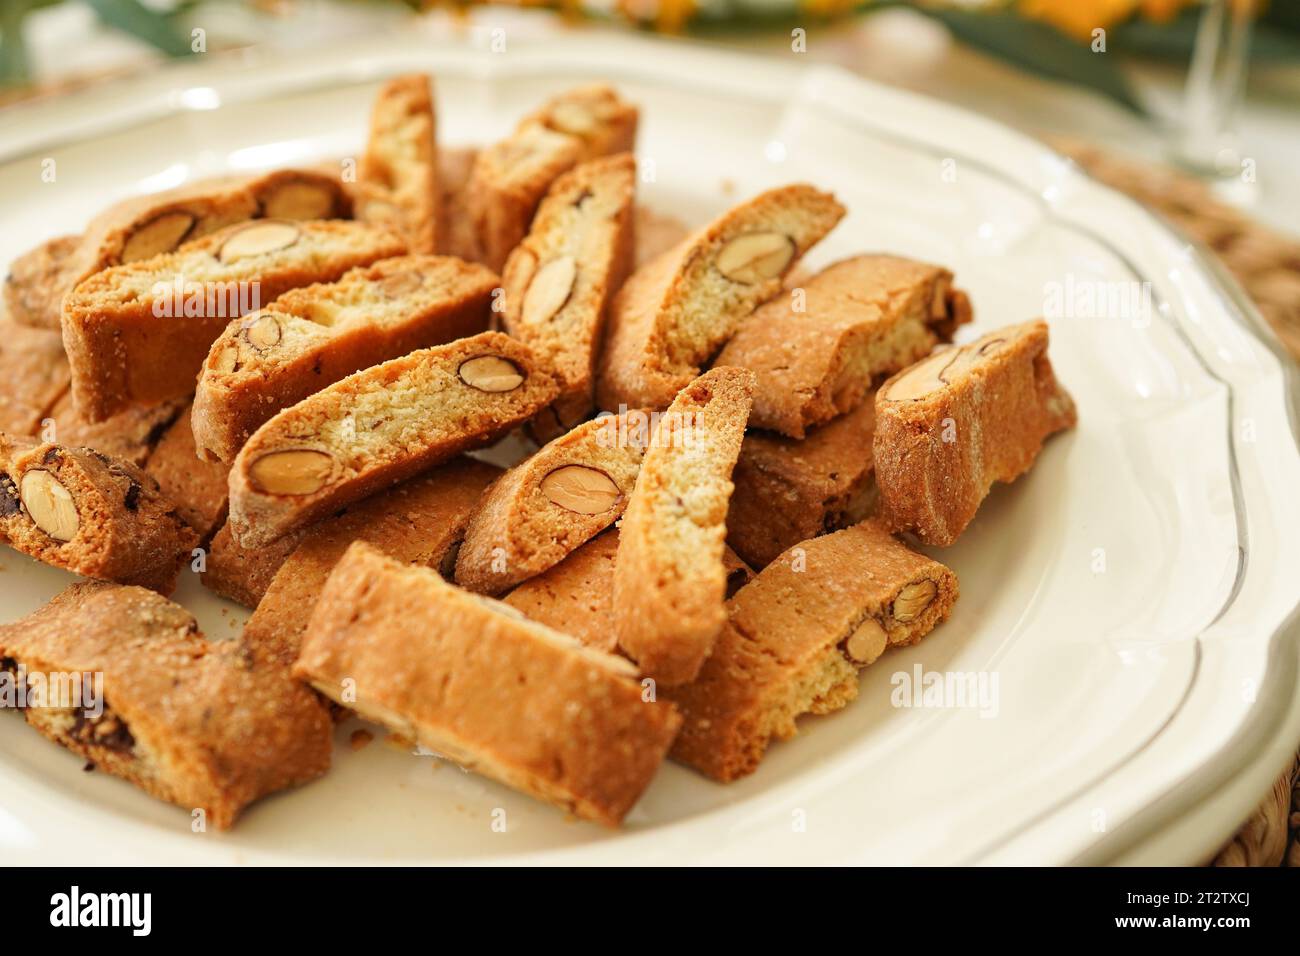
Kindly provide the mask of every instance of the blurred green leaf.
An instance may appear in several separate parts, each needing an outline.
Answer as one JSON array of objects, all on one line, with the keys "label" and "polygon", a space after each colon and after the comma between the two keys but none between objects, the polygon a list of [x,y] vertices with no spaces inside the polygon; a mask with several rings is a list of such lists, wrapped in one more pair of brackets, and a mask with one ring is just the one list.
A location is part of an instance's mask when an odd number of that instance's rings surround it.
[{"label": "blurred green leaf", "polygon": [[133,35],[171,56],[184,56],[191,54],[190,41],[176,29],[169,15],[146,8],[137,0],[84,0],[97,14],[104,23]]},{"label": "blurred green leaf", "polygon": [[[1117,52],[1143,55],[1184,62],[1190,58],[1201,16],[1201,9],[1188,9],[1171,22],[1161,23],[1137,19],[1113,28],[1110,32],[1111,49]],[[1273,21],[1267,14],[1252,26],[1250,53],[1252,60],[1285,61],[1300,61],[1300,3],[1291,8],[1295,12]],[[1286,17],[1294,17],[1294,23],[1288,27]],[[1280,9],[1282,4],[1274,3],[1269,10]]]},{"label": "blurred green leaf", "polygon": [[1147,113],[1119,68],[1117,58],[1107,53],[1093,53],[1088,45],[1070,38],[1048,25],[1025,19],[1011,12],[996,11],[982,12],[919,6],[919,11],[944,23],[957,38],[1005,61],[1042,76],[1086,86],[1106,96],[1130,111],[1145,117]]}]

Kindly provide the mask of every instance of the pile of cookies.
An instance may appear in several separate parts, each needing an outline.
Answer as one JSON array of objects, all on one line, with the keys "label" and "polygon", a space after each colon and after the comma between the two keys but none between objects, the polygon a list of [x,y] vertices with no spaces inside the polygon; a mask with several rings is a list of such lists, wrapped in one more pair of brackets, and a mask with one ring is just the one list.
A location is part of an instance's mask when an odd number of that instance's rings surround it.
[{"label": "pile of cookies", "polygon": [[[617,826],[669,756],[720,782],[754,772],[772,740],[793,737],[800,715],[834,712],[856,697],[859,670],[943,623],[959,595],[955,573],[912,545],[949,546],[970,522],[991,487],[1028,471],[1047,436],[1075,424],[1074,404],[1052,374],[1045,323],[1026,322],[953,346],[973,307],[947,269],[890,255],[858,254],[810,275],[798,263],[845,214],[833,195],[802,183],[769,190],[690,231],[637,205],[636,108],[603,84],[570,90],[542,105],[501,142],[476,150],[439,149],[431,80],[410,74],[381,89],[355,183],[329,165],[203,182],[112,206],[78,235],[53,239],[12,263],[0,347],[0,532],[11,548],[86,577],[29,617],[0,627],[0,670],[21,681],[46,672],[102,672],[105,707],[92,716],[75,707],[26,708],[31,725],[105,770],[227,827],[252,800],[327,772],[335,720],[354,712],[457,762],[585,818]],[[211,640],[169,595],[182,568],[193,568],[212,591],[254,610],[237,639]],[[470,454],[522,432],[537,449],[506,471]]]}]

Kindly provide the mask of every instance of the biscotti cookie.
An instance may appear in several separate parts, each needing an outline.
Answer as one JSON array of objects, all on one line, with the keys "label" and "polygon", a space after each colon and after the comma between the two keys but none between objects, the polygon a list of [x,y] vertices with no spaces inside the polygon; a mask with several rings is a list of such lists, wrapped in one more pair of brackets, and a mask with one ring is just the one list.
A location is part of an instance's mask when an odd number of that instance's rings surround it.
[{"label": "biscotti cookie", "polygon": [[470,210],[469,185],[479,150],[474,147],[438,149],[439,167],[439,181],[442,211],[437,251],[442,254],[455,256],[469,262],[478,262],[482,258],[478,248],[477,235]]},{"label": "biscotti cookie", "polygon": [[876,429],[873,444],[876,478],[880,491],[881,513],[893,529],[910,531],[928,545],[950,545],[968,525],[994,482],[1010,482],[1031,468],[1047,436],[1075,425],[1077,416],[1073,400],[1056,379],[1048,354],[1048,327],[1038,320],[993,331],[972,343],[938,353],[889,379],[876,394]]},{"label": "biscotti cookie", "polygon": [[728,506],[733,487],[730,477],[738,456],[752,399],[754,374],[743,369],[715,368],[688,385],[676,398],[656,427],[622,521],[613,591],[614,627],[619,646],[651,677],[664,686],[686,683],[695,677],[725,619],[726,572],[722,560]]},{"label": "biscotti cookie", "polygon": [[223,228],[257,218],[305,220],[349,216],[350,203],[337,176],[306,169],[287,169],[251,176],[227,176],[198,181],[165,192],[125,199],[99,214],[79,237],[63,237],[41,246],[14,263],[6,289],[6,299],[14,318],[24,323],[58,330],[62,300],[78,283],[107,268],[154,257]]},{"label": "biscotti cookie", "polygon": [[35,434],[70,384],[70,371],[59,333],[29,327],[0,319],[0,378],[3,382],[0,404],[0,431],[24,435]]},{"label": "biscotti cookie", "polygon": [[553,131],[539,124],[528,124],[504,140],[480,151],[476,157],[470,180],[466,187],[469,214],[475,230],[475,245],[481,261],[496,271],[501,271],[510,252],[524,237],[541,200],[554,180],[579,162],[583,155],[582,142],[575,137]]},{"label": "biscotti cookie", "polygon": [[554,404],[540,416],[533,428],[541,442],[562,434],[590,415],[600,338],[608,304],[630,270],[634,244],[632,215],[636,168],[632,155],[621,154],[583,164],[556,179],[539,208],[527,238],[511,253],[503,273],[505,331],[531,347],[555,371],[563,389]]},{"label": "biscotti cookie", "polygon": [[957,579],[950,569],[905,547],[874,522],[866,522],[802,543],[779,557],[727,603],[728,621],[694,683],[664,692],[684,712],[684,724],[671,756],[718,781],[730,781],[755,771],[772,739],[788,739],[797,733],[796,719],[803,714],[826,714],[842,708],[858,695],[858,670],[876,661],[886,648],[914,643],[947,618],[959,592]]},{"label": "biscotti cookie", "polygon": [[[612,592],[618,543],[618,530],[609,529],[578,548],[561,562],[514,588],[502,600],[533,620],[573,636],[587,646],[610,653],[617,652],[617,637],[613,629]],[[730,597],[753,577],[753,572],[729,547],[724,549],[723,561],[726,574],[726,597]]]},{"label": "biscotti cookie", "polygon": [[289,290],[268,307],[232,322],[212,345],[199,376],[192,427],[201,458],[230,462],[253,431],[276,413],[352,373],[421,348],[445,343],[486,330],[497,276],[485,268],[450,257],[410,256],[387,259],[349,272],[338,281]]},{"label": "biscotti cookie", "polygon": [[88,422],[76,412],[70,391],[65,393],[49,412],[47,421],[40,431],[40,438],[69,446],[88,447],[114,458],[125,460],[139,467],[143,467],[165,433],[179,420],[188,406],[182,398],[149,405],[136,405],[98,422]]},{"label": "biscotti cookie", "polygon": [[845,210],[832,196],[802,184],[773,189],[733,209],[632,274],[613,301],[597,382],[597,406],[613,412],[625,407],[665,408],[680,389],[699,374],[699,369],[733,333],[739,322],[761,303],[776,295],[789,268],[839,221]]},{"label": "biscotti cookie", "polygon": [[0,667],[30,683],[36,676],[72,678],[75,700],[27,699],[23,714],[33,728],[106,772],[130,782],[152,796],[192,811],[179,825],[190,831],[200,809],[215,828],[228,829],[248,804],[269,793],[309,781],[329,769],[333,727],[318,698],[280,669],[256,667],[240,654],[234,643],[207,640],[187,610],[144,588],[89,582],[72,585],[42,608],[20,620],[0,626]]},{"label": "biscotti cookie", "polygon": [[553,441],[502,476],[487,493],[469,525],[455,567],[455,582],[469,590],[496,595],[550,567],[620,518],[638,476],[648,429],[629,428],[628,421],[639,413],[587,421]]},{"label": "biscotti cookie", "polygon": [[498,467],[463,456],[346,509],[306,529],[297,547],[281,566],[245,626],[241,639],[261,657],[289,666],[297,659],[306,624],[329,574],[354,541],[363,541],[389,557],[407,564],[428,566],[450,579],[456,551],[485,488],[502,473]]},{"label": "biscotti cookie", "polygon": [[363,543],[354,543],[332,572],[312,614],[294,672],[330,698],[465,766],[578,816],[612,826],[618,825],[652,780],[681,722],[671,705],[643,698],[634,666],[615,656],[592,651],[571,637],[527,620],[505,604],[448,585],[435,571],[391,560]]},{"label": "biscotti cookie", "polygon": [[439,347],[422,350],[354,374],[276,415],[256,432],[241,449],[230,472],[230,523],[237,542],[246,547],[262,544],[472,448],[486,446],[524,422],[552,400],[558,391],[555,381],[528,348],[500,333],[488,332]]},{"label": "biscotti cookie", "polygon": [[305,528],[289,533],[266,545],[252,548],[242,548],[234,539],[227,520],[213,537],[208,547],[201,579],[204,586],[218,595],[251,609],[256,608],[280,568],[310,528]]},{"label": "biscotti cookie", "polygon": [[519,126],[538,124],[551,130],[577,138],[581,144],[580,162],[618,153],[634,152],[639,115],[636,107],[622,100],[611,86],[596,83],[570,89],[551,99],[537,111],[525,117]]},{"label": "biscotti cookie", "polygon": [[186,407],[172,424],[165,430],[146,462],[145,469],[157,482],[163,494],[174,503],[181,516],[199,534],[201,542],[206,542],[224,521],[227,507],[228,465],[197,460],[193,430],[190,423],[191,408]]},{"label": "biscotti cookie", "polygon": [[862,404],[877,377],[890,375],[929,355],[937,344],[950,341],[957,326],[971,319],[971,308],[966,293],[952,288],[952,274],[946,269],[892,256],[868,255],[838,262],[760,307],[744,321],[716,359],[716,364],[750,368],[758,377],[750,425],[801,439],[807,429],[825,422]]},{"label": "biscotti cookie", "polygon": [[360,165],[355,215],[358,220],[388,225],[404,238],[411,253],[432,254],[438,249],[441,208],[436,141],[436,124],[431,79],[427,74],[415,73],[397,77],[387,82],[378,93],[372,113],[368,145]]},{"label": "biscotti cookie", "polygon": [[148,403],[189,396],[212,343],[231,320],[252,311],[292,288],[337,279],[350,269],[404,253],[402,241],[384,228],[343,221],[307,222],[262,220],[244,223],[182,246],[179,250],[134,263],[111,267],[86,279],[67,295],[63,304],[63,337],[72,371],[72,389],[78,413],[90,421],[99,421],[134,403]]},{"label": "biscotti cookie", "polygon": [[4,285],[4,297],[7,319],[25,326],[43,327],[50,331],[58,332],[58,317],[62,297],[72,286],[69,276],[69,260],[83,239],[80,234],[60,236],[42,243],[16,258],[11,264]]},{"label": "biscotti cookie", "polygon": [[733,475],[734,489],[727,517],[727,543],[750,564],[761,569],[789,547],[824,532],[836,530],[865,518],[874,504],[872,441],[874,430],[874,403],[869,399],[854,410],[810,432],[801,441],[752,429],[745,437]]},{"label": "biscotti cookie", "polygon": [[173,503],[162,495],[153,479],[133,465],[85,448],[75,448],[0,435],[0,538],[19,551],[42,562],[91,577],[149,587],[166,594],[173,590],[179,568],[198,541],[198,536],[180,517]]}]

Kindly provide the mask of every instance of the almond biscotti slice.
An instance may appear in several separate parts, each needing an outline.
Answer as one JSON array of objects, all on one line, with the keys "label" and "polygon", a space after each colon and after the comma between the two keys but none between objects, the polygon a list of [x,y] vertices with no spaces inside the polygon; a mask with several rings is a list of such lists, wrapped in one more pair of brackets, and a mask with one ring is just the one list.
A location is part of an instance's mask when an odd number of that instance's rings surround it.
[{"label": "almond biscotti slice", "polygon": [[17,321],[58,330],[62,300],[78,283],[109,267],[151,258],[234,224],[260,218],[304,220],[348,217],[352,206],[338,177],[310,169],[284,169],[255,175],[225,176],[198,181],[161,193],[129,198],[108,208],[91,221],[82,235],[57,239],[34,250],[14,264],[5,297]]},{"label": "almond biscotti slice", "polygon": [[[108,773],[128,781],[152,796],[190,811],[191,817],[182,824],[188,832],[202,810],[205,823],[227,830],[247,805],[266,794],[307,782],[328,770],[332,748],[332,724],[318,698],[282,670],[256,666],[232,642],[208,641],[189,612],[147,589],[96,582],[73,584],[38,611],[0,628],[0,667],[28,688],[22,714],[37,731]],[[48,692],[33,696],[38,684]],[[69,693],[48,693],[55,686]]]},{"label": "almond biscotti slice", "polygon": [[249,436],[274,414],[352,373],[421,348],[442,344],[486,330],[497,276],[485,268],[450,257],[404,255],[347,272],[339,281],[289,290],[268,307],[232,322],[213,344],[199,374],[192,427],[200,458],[231,462]]},{"label": "almond biscotti slice", "polygon": [[1048,354],[1048,327],[1038,320],[993,331],[969,344],[939,352],[890,378],[876,394],[876,430],[873,442],[876,478],[880,490],[881,514],[893,529],[910,531],[928,545],[951,545],[969,524],[994,482],[1011,482],[1031,468],[1047,436],[1077,424],[1075,402],[1056,380]]},{"label": "almond biscotti slice", "polygon": [[470,449],[486,446],[529,419],[554,398],[559,386],[529,349],[502,333],[488,332],[443,346],[419,351],[357,373],[286,409],[264,424],[241,449],[230,472],[230,524],[236,540],[244,547],[260,545]]},{"label": "almond biscotti slice", "polygon": [[183,246],[175,252],[103,270],[80,283],[63,302],[63,337],[72,370],[73,396],[79,413],[89,421],[100,421],[127,406],[189,396],[212,343],[232,320],[254,310],[290,289],[318,282],[332,282],[353,268],[404,253],[402,241],[384,228],[345,221],[303,222],[262,220],[238,225]]},{"label": "almond biscotti slice", "polygon": [[503,141],[481,150],[476,157],[470,180],[466,187],[468,210],[475,232],[475,243],[481,261],[495,271],[501,271],[510,252],[525,236],[540,202],[553,181],[584,158],[582,141],[573,136],[553,131],[539,124],[526,124]]},{"label": "almond biscotti slice", "polygon": [[950,341],[957,326],[972,319],[967,294],[952,287],[952,274],[946,269],[892,256],[866,255],[838,262],[755,310],[717,356],[716,364],[751,368],[758,379],[750,425],[801,439],[807,430],[853,409],[865,400],[876,378],[889,375],[929,355],[937,344]]},{"label": "almond biscotti slice", "polygon": [[165,429],[145,464],[145,471],[156,480],[163,494],[174,503],[181,516],[199,535],[202,542],[206,543],[225,519],[227,509],[228,465],[198,460],[193,431],[190,424],[191,410],[187,405],[172,424]]},{"label": "almond biscotti slice", "polygon": [[623,518],[613,591],[614,629],[620,646],[646,674],[665,686],[687,683],[695,677],[725,619],[726,572],[723,561],[727,509],[733,489],[731,474],[739,453],[752,400],[754,377],[748,370],[720,367],[705,373],[682,390],[657,425]]},{"label": "almond biscotti slice", "polygon": [[801,183],[768,191],[736,207],[632,274],[615,298],[610,313],[597,384],[597,406],[615,412],[621,407],[665,408],[755,307],[779,293],[784,275],[799,258],[837,224],[845,210],[832,196]]},{"label": "almond biscotti slice", "polygon": [[521,121],[520,127],[535,124],[580,139],[582,146],[581,161],[588,161],[599,157],[634,151],[639,117],[638,109],[620,98],[616,91],[607,85],[596,83],[570,89],[553,98]]},{"label": "almond biscotti slice", "polygon": [[875,522],[865,522],[797,545],[783,554],[727,602],[728,621],[694,683],[664,692],[680,707],[686,720],[671,755],[717,781],[730,781],[755,771],[772,739],[788,739],[797,733],[796,719],[803,714],[826,714],[842,708],[857,696],[859,670],[876,661],[886,648],[915,643],[946,619],[958,595],[958,580],[950,569],[905,547]]},{"label": "almond biscotti slice", "polygon": [[91,577],[144,586],[170,594],[180,567],[199,538],[178,514],[175,505],[160,492],[155,480],[133,465],[85,448],[75,448],[0,435],[0,539],[39,561]]},{"label": "almond biscotti slice", "polygon": [[571,637],[527,620],[505,604],[455,588],[430,569],[405,565],[360,542],[353,544],[331,574],[311,616],[294,673],[332,699],[466,767],[586,819],[617,827],[651,781],[680,724],[672,705],[644,699],[634,666],[616,656],[592,651]]},{"label": "almond biscotti slice", "polygon": [[456,583],[472,591],[496,595],[558,563],[573,550],[619,519],[638,476],[649,427],[628,427],[639,412],[621,416],[608,416],[584,423],[551,442],[501,477],[486,495],[470,523],[454,569]]},{"label": "almond biscotti slice", "polygon": [[414,73],[399,76],[387,82],[378,93],[373,107],[368,145],[360,165],[355,215],[359,220],[387,225],[404,238],[412,253],[431,254],[438,250],[441,210],[436,139],[436,119],[431,78],[427,74]]},{"label": "almond biscotti slice", "polygon": [[555,403],[533,425],[540,442],[558,436],[589,416],[592,409],[595,369],[607,306],[630,270],[634,243],[632,217],[637,165],[629,153],[581,164],[556,180],[540,206],[527,238],[511,253],[503,272],[505,330],[531,347],[554,369],[563,388]]},{"label": "almond biscotti slice", "polygon": [[277,571],[244,628],[241,640],[263,659],[275,660],[288,667],[297,659],[307,621],[332,569],[354,541],[363,541],[397,561],[430,567],[449,578],[455,562],[455,552],[485,488],[502,473],[499,468],[464,456],[356,504],[305,530],[299,543]]},{"label": "almond biscotti slice", "polygon": [[[585,645],[609,653],[617,653],[617,637],[613,629],[612,593],[619,537],[617,529],[609,529],[576,549],[559,563],[514,588],[502,600],[533,620],[575,637]],[[723,560],[726,577],[726,598],[730,597],[753,577],[754,573],[728,546],[724,551]]]},{"label": "almond biscotti slice", "polygon": [[251,609],[256,608],[280,568],[310,528],[305,528],[289,533],[266,545],[244,549],[235,541],[227,520],[213,537],[208,546],[201,575],[201,583],[215,594]]},{"label": "almond biscotti slice", "polygon": [[874,430],[874,403],[869,399],[854,410],[815,429],[800,440],[754,430],[746,434],[733,475],[734,489],[727,517],[727,543],[750,564],[761,569],[794,544],[865,519],[875,504],[872,446]]}]

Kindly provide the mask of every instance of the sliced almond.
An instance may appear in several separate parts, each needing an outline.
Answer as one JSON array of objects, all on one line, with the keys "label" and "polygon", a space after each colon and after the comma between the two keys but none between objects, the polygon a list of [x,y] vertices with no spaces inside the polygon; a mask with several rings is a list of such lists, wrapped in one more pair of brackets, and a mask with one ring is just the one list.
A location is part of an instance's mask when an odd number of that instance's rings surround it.
[{"label": "sliced almond", "polygon": [[931,356],[917,363],[898,377],[889,385],[884,397],[890,401],[905,401],[923,398],[938,389],[943,387],[947,384],[940,376],[954,358],[957,350],[949,349]]},{"label": "sliced almond", "polygon": [[279,186],[262,200],[263,214],[269,219],[310,220],[330,218],[335,206],[335,196],[329,188],[319,183],[304,181],[290,181]]},{"label": "sliced almond", "polygon": [[560,131],[581,137],[588,136],[596,131],[598,124],[596,116],[586,106],[570,101],[560,101],[551,109],[549,118],[551,127]]},{"label": "sliced almond", "polygon": [[275,316],[265,314],[255,318],[250,321],[246,320],[243,333],[245,338],[251,345],[259,350],[267,349],[279,343],[282,333],[281,327]]},{"label": "sliced almond", "polygon": [[564,307],[570,296],[575,282],[577,271],[576,260],[571,256],[563,256],[548,262],[538,270],[529,285],[523,301],[522,312],[523,321],[529,325],[539,325],[548,321]]},{"label": "sliced almond", "polygon": [[876,619],[868,617],[859,626],[844,642],[844,652],[852,662],[864,665],[872,663],[882,654],[887,645],[887,635],[885,629]]},{"label": "sliced almond", "polygon": [[937,585],[929,579],[906,585],[895,598],[891,612],[895,620],[901,623],[909,623],[920,615],[932,602],[937,592]]},{"label": "sliced almond", "polygon": [[239,368],[239,348],[234,345],[227,345],[218,353],[213,366],[215,371],[222,373],[232,373]]},{"label": "sliced almond", "polygon": [[395,298],[412,293],[421,286],[423,281],[423,274],[417,270],[406,270],[389,276],[380,282],[380,289],[385,296]]},{"label": "sliced almond", "polygon": [[161,215],[135,229],[125,242],[120,255],[120,263],[130,263],[174,250],[191,230],[195,222],[195,216],[184,212],[170,212]]},{"label": "sliced almond", "polygon": [[718,253],[715,260],[716,267],[721,274],[733,281],[746,284],[753,284],[780,276],[793,259],[795,252],[794,242],[786,235],[775,232],[756,232],[742,235],[730,240]]},{"label": "sliced almond", "polygon": [[465,361],[459,368],[459,376],[465,384],[485,392],[496,393],[508,392],[520,386],[524,380],[524,376],[513,363],[501,357],[488,355],[478,357]]},{"label": "sliced almond", "polygon": [[241,258],[268,253],[290,247],[297,241],[301,234],[299,227],[290,222],[267,220],[252,223],[237,231],[224,242],[218,253],[218,258],[224,263],[229,263]]},{"label": "sliced almond", "polygon": [[257,489],[265,493],[279,495],[307,495],[315,493],[331,482],[335,468],[334,459],[329,453],[314,449],[291,449],[264,454],[253,462],[249,469],[249,479]]},{"label": "sliced almond", "polygon": [[581,465],[566,465],[552,471],[543,478],[540,484],[541,493],[554,504],[578,514],[595,515],[607,512],[617,504],[621,497],[619,486],[605,473],[595,468]]},{"label": "sliced almond", "polygon": [[75,537],[79,527],[79,516],[71,493],[50,472],[43,470],[30,470],[22,476],[20,484],[20,497],[32,520],[37,527],[56,540],[69,541]]}]

